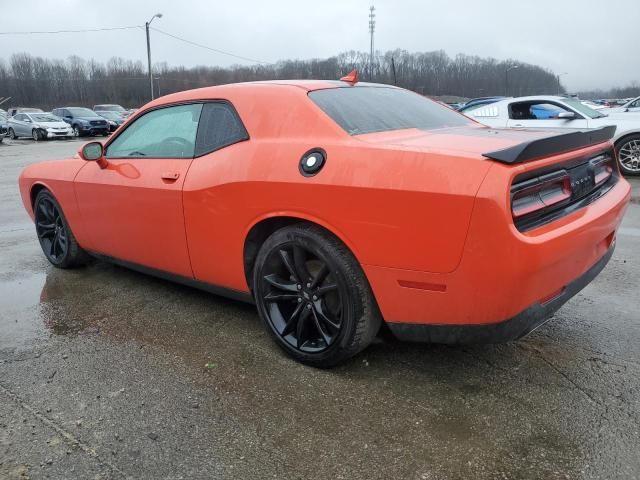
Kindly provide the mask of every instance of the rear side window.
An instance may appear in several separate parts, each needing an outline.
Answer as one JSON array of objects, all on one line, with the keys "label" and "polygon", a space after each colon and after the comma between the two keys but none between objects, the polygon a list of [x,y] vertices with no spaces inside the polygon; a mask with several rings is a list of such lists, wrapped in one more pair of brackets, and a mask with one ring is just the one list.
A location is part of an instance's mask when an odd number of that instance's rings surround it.
[{"label": "rear side window", "polygon": [[239,117],[231,105],[220,102],[204,103],[200,118],[196,142],[195,157],[200,156],[249,138],[248,134]]},{"label": "rear side window", "polygon": [[446,107],[415,93],[401,89],[386,87],[344,87],[313,91],[309,93],[309,98],[350,135],[354,135],[411,128],[422,129],[435,129],[468,125],[473,122],[462,115]]}]

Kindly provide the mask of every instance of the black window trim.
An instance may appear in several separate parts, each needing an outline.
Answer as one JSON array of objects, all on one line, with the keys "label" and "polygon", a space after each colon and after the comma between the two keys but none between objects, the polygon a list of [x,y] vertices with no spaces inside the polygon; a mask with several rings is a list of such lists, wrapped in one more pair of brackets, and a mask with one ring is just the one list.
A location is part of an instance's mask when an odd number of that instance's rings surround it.
[{"label": "black window trim", "polygon": [[[205,104],[210,103],[226,104],[234,116],[242,127],[245,133],[244,137],[206,152],[199,155],[195,155],[198,139],[198,133],[200,125],[200,116],[198,120],[198,126],[196,130],[196,137],[194,145],[194,155],[191,157],[162,157],[163,160],[171,159],[178,160],[193,160],[238,143],[250,140],[250,136],[243,121],[232,102],[225,99],[195,99],[193,100],[181,101],[158,105],[143,111],[137,112],[127,123],[126,127],[116,133],[118,135],[112,135],[104,144],[105,157],[112,160],[137,159],[151,159],[155,157],[137,156],[115,157],[106,157],[106,152],[111,143],[117,139],[121,135],[136,121],[143,116],[153,111],[178,106],[198,104],[202,104],[203,108]],[[202,108],[199,115],[202,115]]]}]

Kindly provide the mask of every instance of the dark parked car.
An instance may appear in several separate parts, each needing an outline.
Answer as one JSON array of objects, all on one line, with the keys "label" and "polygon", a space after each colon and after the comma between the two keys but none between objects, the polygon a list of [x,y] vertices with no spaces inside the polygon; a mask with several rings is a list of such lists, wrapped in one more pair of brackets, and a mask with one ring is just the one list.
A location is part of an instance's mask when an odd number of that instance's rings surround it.
[{"label": "dark parked car", "polygon": [[126,118],[134,112],[132,110],[128,110],[120,105],[116,104],[101,104],[99,105],[94,105],[93,110],[97,112],[101,112],[106,111],[115,112],[119,114],[124,118]]},{"label": "dark parked car", "polygon": [[72,126],[74,136],[78,137],[88,135],[92,136],[99,135],[107,135],[110,129],[107,120],[88,108],[76,107],[63,107],[52,110],[53,115],[60,117],[67,123]]},{"label": "dark parked car", "polygon": [[124,122],[125,118],[119,113],[115,111],[96,111],[96,113],[107,120],[110,128],[110,132],[114,131]]}]

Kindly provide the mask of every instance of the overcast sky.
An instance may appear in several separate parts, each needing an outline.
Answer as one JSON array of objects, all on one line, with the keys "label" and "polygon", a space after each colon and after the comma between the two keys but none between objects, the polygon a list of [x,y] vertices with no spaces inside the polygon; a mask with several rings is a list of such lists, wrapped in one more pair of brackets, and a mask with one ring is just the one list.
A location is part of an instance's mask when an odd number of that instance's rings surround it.
[{"label": "overcast sky", "polygon": [[[539,65],[563,75],[562,82],[571,90],[625,86],[633,81],[640,82],[640,0],[374,0],[377,16],[376,49],[382,51],[398,48],[414,51],[444,50],[451,56],[460,53],[505,59],[510,58]],[[290,58],[323,58],[351,49],[367,51],[369,46],[367,9],[373,0],[232,0],[155,0],[151,1],[121,0],[30,0],[26,3],[9,0],[0,0],[1,22],[0,31],[33,31],[143,25],[156,11],[164,14],[163,18],[154,20],[153,26],[198,43],[267,62]],[[0,58],[8,59],[13,52],[25,52],[49,58],[65,58],[72,54],[103,61],[113,56],[147,61],[144,30],[130,30],[50,35],[0,36]],[[152,31],[152,54],[154,62],[165,61],[171,65],[226,65],[245,62],[180,42]]]}]

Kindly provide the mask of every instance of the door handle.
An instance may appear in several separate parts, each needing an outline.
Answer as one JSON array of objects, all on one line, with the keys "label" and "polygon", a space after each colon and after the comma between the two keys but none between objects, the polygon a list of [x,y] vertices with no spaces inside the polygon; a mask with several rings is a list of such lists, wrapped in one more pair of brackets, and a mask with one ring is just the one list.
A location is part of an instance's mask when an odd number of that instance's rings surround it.
[{"label": "door handle", "polygon": [[519,124],[514,124],[513,127],[522,127],[525,125]]},{"label": "door handle", "polygon": [[163,172],[161,176],[162,179],[168,181],[175,181],[179,178],[180,174],[179,172]]}]

